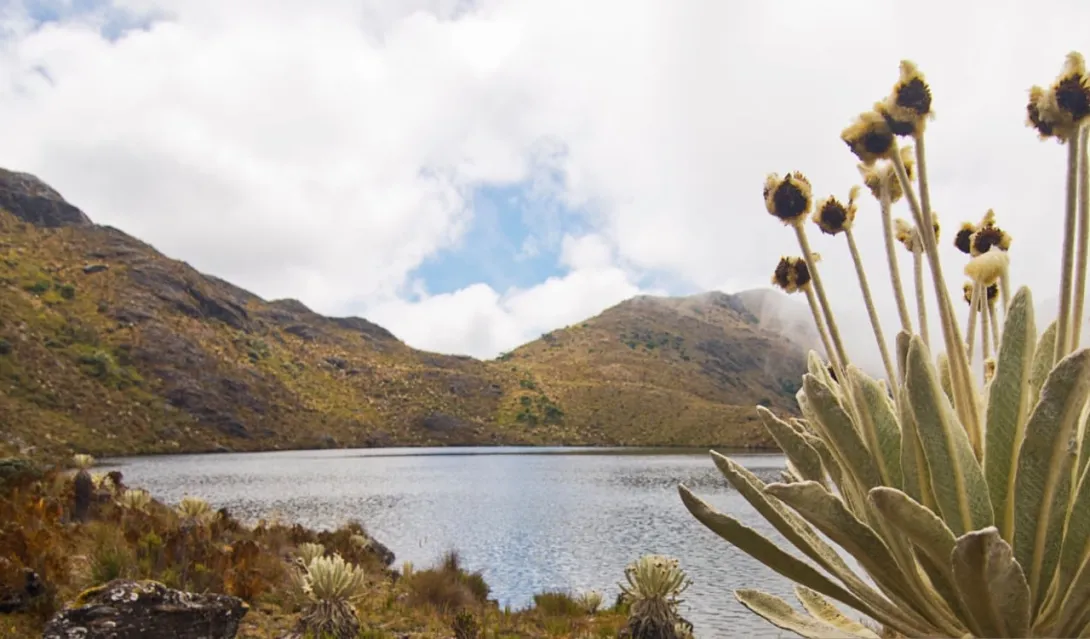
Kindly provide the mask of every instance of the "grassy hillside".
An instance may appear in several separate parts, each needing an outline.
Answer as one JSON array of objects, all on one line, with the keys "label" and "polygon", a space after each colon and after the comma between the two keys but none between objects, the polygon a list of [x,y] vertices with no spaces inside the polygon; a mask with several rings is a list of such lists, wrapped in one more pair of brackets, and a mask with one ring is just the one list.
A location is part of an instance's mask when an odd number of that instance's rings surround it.
[{"label": "grassy hillside", "polygon": [[266,301],[217,278],[205,275],[114,228],[96,225],[52,189],[31,176],[0,170],[0,451],[31,447],[43,452],[84,451],[99,454],[355,446],[489,444],[760,445],[767,443],[751,410],[758,401],[788,411],[804,365],[802,351],[760,324],[739,297],[716,294],[680,299],[637,298],[584,323],[555,332],[492,362],[424,352],[408,347],[387,330],[361,318],[323,318],[295,300]]},{"label": "grassy hillside", "polygon": [[768,441],[752,406],[762,404],[784,412],[793,412],[805,362],[802,348],[761,327],[761,320],[744,305],[739,297],[716,292],[684,298],[638,297],[624,302],[583,323],[553,332],[502,357],[521,381],[520,390],[505,400],[504,410],[518,421],[549,423],[550,401],[566,407],[565,417],[594,429],[603,438],[633,444],[651,440],[670,445],[707,444],[725,440],[758,445]]}]

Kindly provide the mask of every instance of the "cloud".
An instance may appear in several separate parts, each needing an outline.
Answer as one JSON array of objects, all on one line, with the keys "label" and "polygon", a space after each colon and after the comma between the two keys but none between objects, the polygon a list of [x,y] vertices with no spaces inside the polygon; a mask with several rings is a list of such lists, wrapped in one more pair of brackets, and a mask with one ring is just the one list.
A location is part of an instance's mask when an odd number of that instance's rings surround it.
[{"label": "cloud", "polygon": [[[852,117],[889,91],[902,58],[917,60],[934,88],[937,119],[929,125],[928,152],[933,201],[947,232],[994,206],[1001,224],[1014,235],[1014,277],[1050,295],[1059,269],[1064,157],[1057,145],[1039,142],[1023,124],[1027,87],[1052,80],[1068,50],[1083,44],[1090,6],[1075,0],[1029,3],[874,3],[861,0],[704,3],[537,0],[369,2],[326,0],[303,11],[289,0],[124,0],[71,3],[54,1],[56,20],[35,27],[25,6],[0,10],[0,120],[6,124],[0,165],[36,172],[100,222],[121,226],[168,253],[269,297],[295,296],[323,312],[366,314],[417,346],[487,355],[636,293],[646,273],[662,273],[693,288],[736,290],[765,285],[778,256],[798,252],[792,234],[763,212],[759,191],[767,172],[805,171],[819,195],[844,195],[858,179],[853,159],[837,136]],[[555,206],[545,208],[544,243],[566,236],[558,275],[533,287],[501,291],[479,282],[443,296],[414,295],[414,273],[427,258],[457,244],[474,222],[473,194],[480,189],[525,184]],[[875,356],[852,265],[840,238],[821,237],[812,226],[811,235],[853,356]],[[897,327],[873,201],[866,200],[857,225],[866,270],[890,338]],[[943,241],[951,289],[960,291],[962,257]]]},{"label": "cloud", "polygon": [[568,236],[563,239],[562,262],[570,268],[565,275],[550,277],[536,286],[526,289],[512,288],[502,293],[485,284],[474,284],[452,293],[432,295],[418,289],[419,299],[413,301],[393,300],[372,308],[371,317],[380,324],[397,327],[399,337],[428,350],[462,353],[487,358],[512,349],[551,330],[576,323],[641,292],[632,275],[613,264],[609,248],[601,237],[590,235],[577,238]]}]

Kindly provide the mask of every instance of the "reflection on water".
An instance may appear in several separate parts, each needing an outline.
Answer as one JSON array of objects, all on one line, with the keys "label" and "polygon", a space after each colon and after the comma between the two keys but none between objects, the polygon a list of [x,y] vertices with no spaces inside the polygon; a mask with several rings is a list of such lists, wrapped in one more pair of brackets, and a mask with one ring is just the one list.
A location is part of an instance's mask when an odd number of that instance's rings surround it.
[{"label": "reflection on water", "polygon": [[[779,542],[781,538],[723,479],[705,452],[624,451],[561,449],[389,449],[350,451],[316,451],[133,458],[107,463],[123,471],[128,484],[149,489],[156,497],[172,503],[191,493],[249,520],[275,513],[311,527],[333,527],[353,517],[397,554],[398,562],[409,560],[419,567],[434,561],[447,549],[458,548],[468,568],[482,570],[497,599],[513,606],[527,606],[533,593],[548,589],[599,589],[612,602],[625,565],[643,553],[652,552],[676,556],[695,582],[685,596],[684,613],[696,626],[697,636],[782,636],[781,632],[748,613],[731,595],[735,587],[757,587],[790,598],[790,584],[713,534],[691,516],[680,501],[676,485],[684,483],[716,507]],[[784,462],[780,455],[731,455],[766,482],[778,481]]]}]

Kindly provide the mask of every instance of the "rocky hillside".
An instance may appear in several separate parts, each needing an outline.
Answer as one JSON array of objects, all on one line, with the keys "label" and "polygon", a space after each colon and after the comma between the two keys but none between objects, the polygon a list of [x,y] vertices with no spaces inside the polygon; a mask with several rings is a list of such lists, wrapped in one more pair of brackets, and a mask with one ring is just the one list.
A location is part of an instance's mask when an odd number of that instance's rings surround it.
[{"label": "rocky hillside", "polygon": [[764,326],[742,297],[717,294],[677,299],[638,298],[621,304],[584,323],[554,332],[493,362],[423,352],[408,347],[387,330],[361,318],[323,318],[295,300],[266,301],[225,281],[203,274],[116,229],[97,224],[33,176],[0,170],[0,454],[19,448],[50,452],[86,451],[97,454],[269,449],[299,447],[477,444],[765,445],[767,441],[754,420],[752,405],[761,402],[788,412],[803,367],[803,348],[782,339],[776,327]]},{"label": "rocky hillside", "polygon": [[804,331],[792,341],[783,339],[777,331],[762,328],[762,319],[743,304],[743,296],[715,292],[681,298],[637,297],[624,302],[583,323],[553,332],[502,357],[522,383],[514,407],[516,421],[547,421],[549,405],[543,397],[565,407],[565,415],[606,439],[610,432],[632,442],[649,441],[681,445],[738,439],[747,442],[764,442],[765,435],[752,407],[760,403],[783,412],[793,412],[806,360],[801,344],[809,337]]}]

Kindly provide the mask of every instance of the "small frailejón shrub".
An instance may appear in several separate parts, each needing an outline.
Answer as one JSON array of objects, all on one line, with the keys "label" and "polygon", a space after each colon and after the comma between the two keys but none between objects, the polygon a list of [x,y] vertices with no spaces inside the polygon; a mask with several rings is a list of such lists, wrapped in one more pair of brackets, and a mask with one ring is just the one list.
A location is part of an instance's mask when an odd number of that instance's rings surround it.
[{"label": "small frailej\u00f3n shrub", "polygon": [[625,568],[625,582],[620,584],[621,596],[629,606],[629,617],[628,628],[632,639],[672,639],[686,637],[691,633],[691,625],[679,615],[680,596],[689,586],[691,582],[676,559],[659,555],[648,554],[641,557]]},{"label": "small frailej\u00f3n shrub", "polygon": [[[299,636],[328,637],[332,639],[353,639],[359,634],[360,626],[354,606],[367,593],[367,584],[364,571],[357,566],[346,561],[338,554],[327,556],[317,554],[302,568],[295,582],[300,589],[299,595],[303,602],[303,609],[298,625]],[[304,552],[312,555],[313,547]]]},{"label": "small frailej\u00f3n shrub", "polygon": [[[966,255],[964,296],[969,308],[963,332],[938,253],[939,228],[931,203],[925,153],[925,126],[931,117],[932,93],[921,72],[906,60],[890,95],[857,118],[840,136],[857,158],[864,184],[879,203],[892,288],[901,325],[891,350],[882,331],[852,232],[857,207],[854,188],[846,204],[832,198],[813,203],[811,183],[799,172],[769,176],[763,190],[767,210],[795,233],[802,255],[781,258],[772,281],[786,291],[806,294],[828,361],[812,353],[797,398],[804,418],[783,420],[758,406],[758,414],[789,460],[783,482],[767,484],[727,457],[712,453],[714,462],[734,487],[802,556],[785,552],[768,539],[679,486],[683,502],[698,520],[734,545],[792,581],[805,612],[770,594],[744,588],[734,594],[746,607],[778,626],[808,637],[846,636],[875,637],[878,631],[843,614],[829,600],[841,602],[881,625],[884,637],[1090,637],[1090,410],[1090,349],[1080,349],[1090,238],[1090,162],[1087,158],[1087,135],[1090,130],[1090,82],[1082,55],[1070,53],[1059,77],[1049,88],[1033,87],[1026,108],[1029,126],[1068,150],[1058,319],[1039,334],[1028,287],[1010,294],[1008,252],[1012,242],[989,209],[978,223],[963,222],[951,242]],[[824,234],[846,236],[887,379],[873,380],[850,363],[824,289],[805,223],[810,217]],[[896,239],[912,254],[916,313],[910,314],[895,251]],[[929,344],[925,303],[929,292],[937,304],[941,344]],[[867,575],[856,574],[827,539],[855,558]],[[891,218],[893,204],[906,200],[911,222]]]}]

